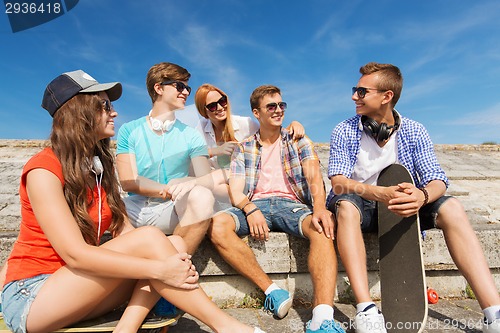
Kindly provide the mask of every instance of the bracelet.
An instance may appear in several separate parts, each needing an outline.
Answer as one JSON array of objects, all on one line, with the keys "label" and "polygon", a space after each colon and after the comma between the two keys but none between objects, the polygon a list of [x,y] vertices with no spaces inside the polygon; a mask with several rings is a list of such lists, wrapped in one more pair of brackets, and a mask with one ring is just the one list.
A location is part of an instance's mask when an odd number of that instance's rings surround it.
[{"label": "bracelet", "polygon": [[419,190],[420,190],[423,192],[424,196],[424,202],[422,206],[425,206],[428,202],[429,198],[428,191],[424,188],[419,188]]},{"label": "bracelet", "polygon": [[256,211],[260,209],[257,207],[255,208],[249,212],[248,213],[244,213],[246,217],[247,217]]}]

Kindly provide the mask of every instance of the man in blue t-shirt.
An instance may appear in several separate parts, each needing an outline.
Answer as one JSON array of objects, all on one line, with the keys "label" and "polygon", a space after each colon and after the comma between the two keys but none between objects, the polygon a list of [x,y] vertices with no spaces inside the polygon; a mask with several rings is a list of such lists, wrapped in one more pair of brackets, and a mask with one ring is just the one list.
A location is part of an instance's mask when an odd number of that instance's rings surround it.
[{"label": "man in blue t-shirt", "polygon": [[180,235],[186,241],[188,253],[193,254],[205,235],[213,212],[214,198],[212,192],[206,187],[198,185],[197,179],[189,177],[191,171],[197,177],[210,174],[210,165],[208,159],[208,151],[203,137],[194,129],[175,119],[175,110],[183,109],[191,90],[187,84],[191,74],[182,67],[175,64],[163,62],[152,66],[148,72],[146,82],[153,106],[148,115],[124,124],[118,132],[117,145],[117,169],[122,188],[129,194],[124,199],[131,223],[136,227],[150,225],[159,227],[164,233]]}]

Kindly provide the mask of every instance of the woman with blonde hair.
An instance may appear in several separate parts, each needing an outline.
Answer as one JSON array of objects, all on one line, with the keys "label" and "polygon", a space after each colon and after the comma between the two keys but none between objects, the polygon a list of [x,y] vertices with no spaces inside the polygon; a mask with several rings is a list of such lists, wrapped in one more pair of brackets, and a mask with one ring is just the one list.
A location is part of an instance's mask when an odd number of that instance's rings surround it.
[{"label": "woman with blonde hair", "polygon": [[[203,84],[197,90],[195,96],[195,104],[198,111],[202,118],[198,129],[204,136],[207,143],[209,153],[212,162],[212,166],[224,168],[228,167],[231,155],[237,142],[241,141],[257,132],[260,125],[249,117],[245,117],[232,114],[230,102],[226,93],[219,88],[211,84]],[[298,121],[293,121],[287,128],[294,136],[295,140],[304,137],[304,128]]]}]

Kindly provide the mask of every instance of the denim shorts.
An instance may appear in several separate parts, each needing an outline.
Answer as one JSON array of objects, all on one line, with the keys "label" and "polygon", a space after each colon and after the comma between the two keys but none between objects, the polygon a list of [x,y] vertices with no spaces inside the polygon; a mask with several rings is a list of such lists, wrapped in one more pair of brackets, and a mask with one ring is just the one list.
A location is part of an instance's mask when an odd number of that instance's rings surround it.
[{"label": "denim shorts", "polygon": [[50,274],[43,274],[20,280],[9,282],[4,288],[1,295],[2,299],[2,306],[4,321],[8,328],[15,333],[26,333],[27,328],[26,327],[27,318],[32,304],[43,284],[50,276]]},{"label": "denim shorts", "polygon": [[[366,200],[355,194],[341,194],[333,197],[328,206],[328,209],[337,217],[338,202],[343,201],[347,201],[352,203],[359,211],[361,218],[360,224],[362,232],[366,233],[370,232],[374,232],[378,230],[378,224],[377,203],[376,201]],[[438,199],[424,206],[419,211],[419,215],[420,227],[422,231],[434,228],[437,228],[436,221],[438,215],[438,211],[442,204],[452,196],[443,196]]]},{"label": "denim shorts", "polygon": [[[279,197],[271,197],[269,198],[252,200],[252,202],[259,208],[266,219],[267,224],[270,230],[284,232],[291,235],[302,238],[305,238],[302,229],[302,223],[305,218],[312,214],[312,207],[307,205],[290,199]],[[236,225],[236,233],[240,236],[250,235],[249,227],[244,214],[240,209],[233,207],[223,212],[232,216]]]}]

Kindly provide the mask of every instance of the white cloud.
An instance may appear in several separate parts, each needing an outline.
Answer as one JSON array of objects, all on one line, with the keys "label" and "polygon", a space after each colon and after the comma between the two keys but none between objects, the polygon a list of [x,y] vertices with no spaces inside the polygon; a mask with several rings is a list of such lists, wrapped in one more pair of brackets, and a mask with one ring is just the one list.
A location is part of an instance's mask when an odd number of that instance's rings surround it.
[{"label": "white cloud", "polygon": [[500,124],[500,102],[486,109],[481,111],[477,111],[465,114],[462,116],[450,122],[453,125],[460,125],[488,127],[494,127],[495,129],[496,135],[498,135],[498,127]]}]

